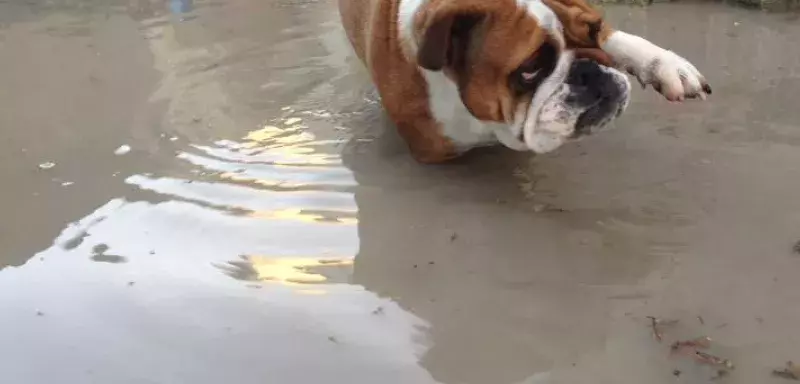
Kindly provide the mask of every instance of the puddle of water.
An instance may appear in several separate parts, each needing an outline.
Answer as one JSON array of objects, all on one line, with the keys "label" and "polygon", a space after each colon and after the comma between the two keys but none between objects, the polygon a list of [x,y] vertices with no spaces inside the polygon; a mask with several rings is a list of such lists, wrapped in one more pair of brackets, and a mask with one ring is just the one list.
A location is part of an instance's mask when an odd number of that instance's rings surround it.
[{"label": "puddle of water", "polygon": [[[155,201],[113,200],[64,230],[51,247],[37,254],[25,266],[4,270],[0,282],[0,301],[6,303],[0,327],[17,331],[3,339],[4,346],[26,341],[14,357],[4,357],[4,375],[17,381],[33,383],[56,379],[138,382],[137,376],[158,379],[177,377],[208,383],[231,378],[238,382],[259,382],[258,377],[270,377],[281,382],[314,382],[328,376],[354,381],[379,380],[389,372],[403,372],[389,382],[434,382],[421,367],[412,369],[425,348],[420,342],[425,322],[394,304],[352,283],[353,261],[358,251],[357,208],[352,190],[356,182],[335,153],[320,151],[326,143],[299,129],[260,129],[246,135],[241,141],[228,140],[209,145],[197,145],[180,152],[175,160],[187,162],[199,179],[136,174],[125,178],[127,185],[156,194]],[[47,372],[25,368],[24,360],[35,354],[52,367]],[[146,373],[130,371],[119,358],[132,355],[137,364],[149,364]],[[65,348],[78,350],[68,359],[54,359]],[[314,372],[296,369],[310,362]],[[176,368],[180,366],[192,366],[190,374]]]},{"label": "puddle of water", "polygon": [[[316,45],[308,31],[294,31],[268,51],[228,32],[238,25],[210,12],[232,12],[239,19],[254,10],[265,16],[280,8],[253,3],[217,8],[205,2],[177,1],[163,2],[122,2],[105,6],[93,2],[14,8],[20,17],[35,20],[40,11],[52,18],[34,24],[33,31],[46,31],[43,44],[56,37],[88,50],[87,57],[104,57],[101,40],[121,42],[118,36],[133,33],[131,46],[146,48],[159,74],[156,81],[127,54],[128,64],[111,64],[112,77],[90,74],[99,88],[77,98],[116,98],[126,87],[115,88],[116,75],[130,78],[150,92],[117,108],[135,110],[129,118],[136,130],[100,136],[83,156],[74,146],[66,151],[48,139],[35,144],[34,153],[49,153],[46,166],[32,166],[55,180],[50,188],[60,187],[66,178],[77,197],[67,197],[81,214],[58,209],[50,219],[56,227],[63,216],[73,216],[49,246],[21,263],[3,259],[0,265],[0,328],[16,330],[0,337],[0,366],[5,380],[30,384],[51,381],[136,383],[147,381],[215,383],[227,380],[243,383],[278,382],[320,382],[332,377],[348,381],[435,383],[430,374],[416,363],[425,350],[425,321],[353,282],[353,262],[359,250],[358,219],[353,172],[344,167],[338,150],[350,137],[330,126],[331,111],[299,101],[287,108],[242,107],[247,97],[238,93],[254,80],[224,78],[234,69],[278,77],[281,71],[307,77],[303,63],[270,73],[259,61],[295,51],[297,43]],[[142,21],[140,27],[103,21],[103,10],[116,22],[129,14]],[[202,16],[215,18],[222,31],[202,28]],[[88,129],[101,129],[106,122],[96,116],[86,118]],[[27,39],[25,23],[17,23],[14,32]],[[33,355],[47,370],[36,369],[28,363]],[[66,61],[83,61],[82,52],[74,53]],[[336,56],[320,53],[320,62],[334,60]],[[273,94],[258,97],[280,103]],[[78,178],[71,173],[80,168],[86,176]],[[29,237],[41,239],[46,231]],[[317,79],[308,92],[321,84]],[[254,92],[264,92],[257,83]]]}]

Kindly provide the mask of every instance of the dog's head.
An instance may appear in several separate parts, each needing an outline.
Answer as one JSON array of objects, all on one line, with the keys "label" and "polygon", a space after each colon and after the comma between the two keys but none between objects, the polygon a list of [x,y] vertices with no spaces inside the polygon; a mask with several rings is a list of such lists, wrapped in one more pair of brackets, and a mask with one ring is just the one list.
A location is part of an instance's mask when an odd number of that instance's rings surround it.
[{"label": "dog's head", "polygon": [[542,153],[555,149],[569,139],[594,132],[604,127],[624,110],[629,100],[630,83],[624,74],[610,67],[610,58],[599,49],[599,42],[608,31],[602,22],[602,16],[581,0],[427,0],[414,14],[415,53],[418,65],[429,71],[441,71],[457,86],[462,102],[474,117],[485,122],[506,123],[495,132],[499,140],[511,148]]}]

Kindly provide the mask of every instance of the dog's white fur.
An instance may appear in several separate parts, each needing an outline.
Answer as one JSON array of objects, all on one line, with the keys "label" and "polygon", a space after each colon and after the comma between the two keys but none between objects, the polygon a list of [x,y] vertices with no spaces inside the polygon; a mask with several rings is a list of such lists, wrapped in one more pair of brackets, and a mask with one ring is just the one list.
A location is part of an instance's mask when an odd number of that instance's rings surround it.
[{"label": "dog's white fur", "polygon": [[635,76],[644,85],[656,82],[667,88],[662,91],[667,95],[672,94],[675,99],[682,100],[685,95],[697,94],[700,98],[705,98],[705,93],[702,88],[703,76],[690,62],[673,52],[660,47],[641,37],[620,31],[614,31],[609,37],[601,48],[611,56],[618,68],[626,70]]},{"label": "dog's white fur", "polygon": [[[518,107],[513,119],[505,124],[486,122],[476,119],[462,103],[456,84],[440,72],[422,69],[429,94],[430,109],[434,117],[441,124],[443,134],[451,140],[459,150],[500,143],[514,150],[542,153],[552,151],[567,141],[567,135],[572,135],[572,130],[566,130],[555,138],[553,133],[537,134],[536,127],[539,112],[546,101],[565,79],[572,60],[572,54],[562,54],[556,69],[538,89],[528,109]],[[645,84],[657,81],[677,95],[692,94],[704,95],[701,89],[702,77],[695,67],[683,58],[640,37],[615,30],[602,47],[622,68],[627,70]],[[427,0],[400,0],[398,22],[399,33],[406,56],[415,57],[418,48],[413,32],[413,19],[417,11]],[[547,29],[560,45],[564,46],[563,27],[554,12],[540,0],[517,0],[543,28]]]}]

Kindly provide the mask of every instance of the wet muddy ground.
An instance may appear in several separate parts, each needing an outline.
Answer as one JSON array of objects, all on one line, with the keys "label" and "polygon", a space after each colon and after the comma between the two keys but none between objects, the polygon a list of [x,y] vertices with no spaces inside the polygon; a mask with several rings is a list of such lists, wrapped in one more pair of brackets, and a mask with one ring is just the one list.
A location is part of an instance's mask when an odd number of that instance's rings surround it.
[{"label": "wet muddy ground", "polygon": [[[716,375],[714,370],[668,352],[673,339],[711,336],[714,354],[733,360],[737,367],[716,383],[781,383],[770,371],[800,357],[800,256],[791,249],[800,236],[800,24],[797,19],[716,5],[666,4],[643,8],[608,7],[608,16],[616,25],[680,52],[707,74],[716,92],[708,102],[673,105],[641,89],[616,130],[569,146],[555,154],[535,158],[498,149],[482,151],[448,166],[421,166],[412,161],[378,105],[375,94],[344,38],[333,1],[0,0],[0,247],[0,376],[7,383],[396,383],[400,384],[701,383]],[[647,316],[681,320],[656,342]]]}]

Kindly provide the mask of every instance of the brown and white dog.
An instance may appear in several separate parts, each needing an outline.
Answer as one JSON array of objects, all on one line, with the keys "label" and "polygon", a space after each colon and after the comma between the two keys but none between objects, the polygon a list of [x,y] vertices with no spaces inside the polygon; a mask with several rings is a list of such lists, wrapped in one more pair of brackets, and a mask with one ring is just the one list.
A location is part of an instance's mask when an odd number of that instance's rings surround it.
[{"label": "brown and white dog", "polygon": [[705,97],[711,90],[701,73],[687,60],[640,37],[614,30],[604,23],[603,16],[583,0],[338,0],[341,17],[350,42],[372,76],[386,110],[417,160],[428,163],[442,162],[455,157],[474,147],[499,143],[516,150],[544,153],[554,150],[570,139],[600,130],[627,107],[631,87],[627,77],[615,68],[624,70],[638,78],[642,85],[650,84],[671,101]]}]

